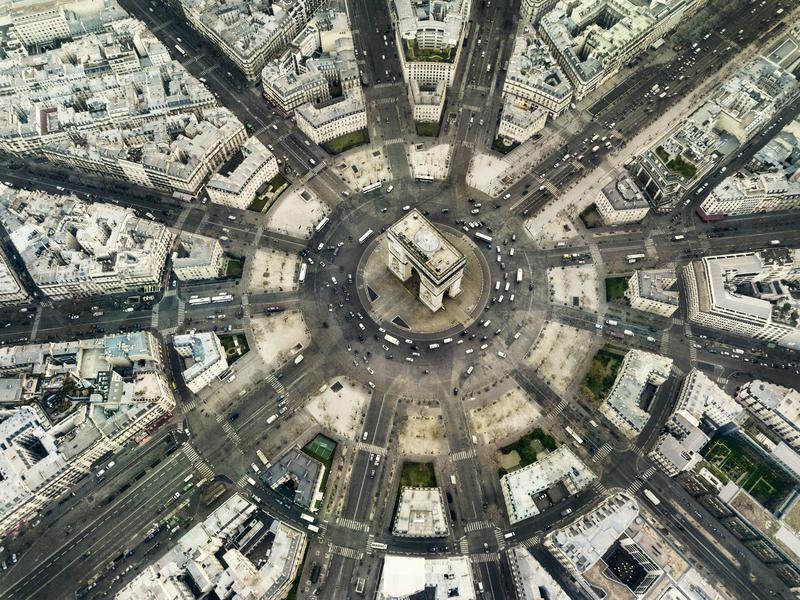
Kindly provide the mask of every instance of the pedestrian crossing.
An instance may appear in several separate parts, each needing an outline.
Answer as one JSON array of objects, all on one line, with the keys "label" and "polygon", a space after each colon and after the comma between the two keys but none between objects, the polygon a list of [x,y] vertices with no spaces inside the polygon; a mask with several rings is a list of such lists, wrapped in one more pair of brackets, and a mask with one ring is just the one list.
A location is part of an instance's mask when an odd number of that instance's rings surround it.
[{"label": "pedestrian crossing", "polygon": [[630,494],[634,494],[639,491],[644,484],[645,482],[644,481],[640,479],[636,479],[635,481],[628,486],[627,490]]},{"label": "pedestrian crossing", "polygon": [[500,556],[499,552],[490,552],[488,553],[474,554],[470,556],[471,562],[475,564],[479,563],[496,562],[500,562]]},{"label": "pedestrian crossing", "polygon": [[279,394],[284,394],[285,390],[284,386],[281,383],[275,376],[274,374],[268,374],[265,379],[275,391]]},{"label": "pedestrian crossing", "polygon": [[487,521],[483,520],[474,521],[467,523],[465,527],[465,531],[472,532],[484,529],[488,529],[493,527],[493,525]]},{"label": "pedestrian crossing", "polygon": [[182,414],[186,414],[190,412],[196,408],[198,404],[198,399],[196,398],[189,402],[184,404],[180,407],[180,411]]},{"label": "pedestrian crossing", "polygon": [[657,470],[655,466],[651,466],[637,477],[637,479],[628,486],[627,491],[631,494],[635,494],[644,486],[646,482]]},{"label": "pedestrian crossing", "polygon": [[185,319],[185,303],[179,297],[178,302],[177,317],[178,323],[183,323]]},{"label": "pedestrian crossing", "polygon": [[729,380],[727,377],[719,377],[717,380],[718,386],[723,387],[728,384]]},{"label": "pedestrian crossing", "polygon": [[568,402],[566,399],[562,399],[556,406],[552,412],[550,414],[555,417],[559,415],[564,411],[568,404]]},{"label": "pedestrian crossing", "polygon": [[683,324],[683,319],[679,317],[672,317],[672,321],[673,325],[680,326],[684,325]]},{"label": "pedestrian crossing", "polygon": [[469,545],[468,540],[466,536],[463,537],[459,539],[459,550],[462,555],[466,555],[469,554]]},{"label": "pedestrian crossing", "polygon": [[594,462],[599,462],[606,458],[612,451],[612,447],[610,443],[606,442],[600,447],[594,455],[593,458]]},{"label": "pedestrian crossing", "polygon": [[370,444],[362,442],[358,442],[356,445],[356,449],[376,454],[380,454],[382,456],[386,456],[386,449]]},{"label": "pedestrian crossing", "polygon": [[191,444],[183,444],[183,453],[191,462],[195,469],[197,469],[202,476],[208,479],[215,477],[215,473],[197,452]]},{"label": "pedestrian crossing", "polygon": [[521,542],[521,546],[525,548],[530,548],[537,545],[541,542],[541,534],[537,534],[532,536]]},{"label": "pedestrian crossing", "polygon": [[221,426],[227,437],[237,446],[240,446],[241,440],[237,432],[233,428],[227,420],[225,420],[223,416],[218,414],[216,415],[216,419]]},{"label": "pedestrian crossing", "polygon": [[369,525],[365,523],[352,519],[341,517],[337,517],[336,522],[337,525],[348,528],[353,530],[367,532],[369,531]]},{"label": "pedestrian crossing", "polygon": [[351,548],[337,545],[330,543],[329,546],[329,552],[335,554],[348,558],[359,560],[363,557],[363,552],[359,552],[358,550]]},{"label": "pedestrian crossing", "polygon": [[494,535],[498,546],[504,546],[506,540],[505,540],[503,531],[497,528],[495,528]]},{"label": "pedestrian crossing", "polygon": [[241,488],[245,488],[249,485],[248,478],[249,480],[249,475],[247,474],[243,474],[237,481],[237,486]]},{"label": "pedestrian crossing", "polygon": [[473,447],[450,454],[450,457],[453,462],[456,462],[476,457],[476,452]]},{"label": "pedestrian crossing", "polygon": [[651,466],[646,470],[642,473],[641,477],[646,480],[650,478],[657,470],[656,466]]},{"label": "pedestrian crossing", "polygon": [[608,489],[602,483],[599,479],[595,479],[591,487],[597,492],[602,495],[606,495],[608,493]]}]

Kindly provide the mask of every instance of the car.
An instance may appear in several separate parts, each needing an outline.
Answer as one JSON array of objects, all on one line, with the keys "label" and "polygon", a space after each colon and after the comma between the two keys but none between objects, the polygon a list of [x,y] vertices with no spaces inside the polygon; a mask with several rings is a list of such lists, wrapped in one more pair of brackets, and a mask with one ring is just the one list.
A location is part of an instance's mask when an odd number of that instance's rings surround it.
[{"label": "car", "polygon": [[503,200],[507,200],[511,198],[511,194],[510,193],[506,193],[503,198],[505,199]]}]

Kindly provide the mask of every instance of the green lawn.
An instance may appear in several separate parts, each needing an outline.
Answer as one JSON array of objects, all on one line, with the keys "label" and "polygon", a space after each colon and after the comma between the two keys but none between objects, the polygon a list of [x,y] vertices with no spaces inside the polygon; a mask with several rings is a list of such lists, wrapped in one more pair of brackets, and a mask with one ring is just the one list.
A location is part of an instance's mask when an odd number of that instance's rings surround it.
[{"label": "green lawn", "polygon": [[453,62],[454,56],[452,49],[441,50],[437,49],[420,49],[418,43],[415,39],[413,42],[406,42],[405,49],[407,60],[411,62]]},{"label": "green lawn", "polygon": [[228,260],[225,273],[226,277],[236,278],[240,278],[242,276],[244,263],[244,259],[240,257],[228,257]]},{"label": "green lawn", "polygon": [[493,143],[493,148],[499,152],[503,154],[507,154],[520,145],[516,141],[509,145],[504,142],[502,138],[496,137]]},{"label": "green lawn", "polygon": [[774,510],[784,499],[793,486],[792,478],[776,464],[770,462],[743,439],[734,433],[722,435],[718,432],[701,452],[710,470],[724,482],[732,481],[748,492],[761,504],[769,510]]},{"label": "green lawn", "polygon": [[594,357],[589,370],[582,383],[582,390],[589,398],[599,402],[604,400],[613,386],[618,371],[624,357],[611,351],[607,348],[601,348]]},{"label": "green lawn", "polygon": [[437,122],[421,122],[415,121],[417,135],[425,137],[438,137],[440,129],[440,124]]},{"label": "green lawn", "polygon": [[434,467],[433,463],[404,462],[402,467],[400,487],[410,486],[415,487],[436,487],[437,485]]},{"label": "green lawn", "polygon": [[656,154],[669,170],[683,177],[688,180],[693,178],[695,176],[697,169],[694,164],[686,160],[681,156],[670,159],[666,150],[662,146],[656,148]]},{"label": "green lawn", "polygon": [[329,141],[320,146],[331,155],[339,154],[351,148],[365,144],[369,142],[369,135],[367,130],[361,130],[349,133]]},{"label": "green lawn", "polygon": [[627,290],[629,277],[624,276],[622,277],[611,277],[605,279],[606,291],[606,301],[621,304],[627,304],[627,300],[624,294]]},{"label": "green lawn", "polygon": [[508,454],[515,450],[519,454],[520,458],[520,468],[536,462],[538,454],[545,450],[552,451],[556,449],[557,444],[554,438],[539,428],[535,428],[515,442],[500,449],[501,454]]},{"label": "green lawn", "polygon": [[234,334],[228,335],[219,336],[220,342],[226,352],[226,357],[228,361],[229,365],[233,363],[249,351],[249,346],[246,339],[246,336],[242,334]]},{"label": "green lawn", "polygon": [[260,213],[263,211],[266,205],[270,198],[268,194],[264,194],[255,198],[251,204],[247,208],[248,210]]}]

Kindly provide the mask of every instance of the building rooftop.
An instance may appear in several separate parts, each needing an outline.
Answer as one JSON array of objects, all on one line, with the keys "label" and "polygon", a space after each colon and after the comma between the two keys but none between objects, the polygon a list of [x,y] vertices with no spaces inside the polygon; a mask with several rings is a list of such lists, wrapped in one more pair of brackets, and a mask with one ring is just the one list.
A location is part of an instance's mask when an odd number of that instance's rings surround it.
[{"label": "building rooftop", "polygon": [[468,18],[467,11],[471,4],[468,0],[393,0],[394,11],[397,16],[397,28],[401,40],[414,41],[424,32],[435,30],[441,35],[442,41],[439,47],[454,47],[458,45],[465,22]]},{"label": "building rooftop", "polygon": [[136,217],[134,211],[111,204],[82,202],[73,196],[57,196],[38,191],[11,190],[0,184],[0,221],[10,234],[10,238],[34,281],[40,286],[83,281],[107,281],[113,277],[139,286],[139,279],[161,273],[164,267],[164,255],[155,250],[167,244],[172,236],[163,224]]},{"label": "building rooftop", "polygon": [[388,233],[403,246],[415,262],[435,281],[445,279],[449,274],[458,269],[466,262],[464,255],[439,232],[437,228],[416,209],[412,209],[408,212],[398,221],[389,228]]},{"label": "building rooftop", "polygon": [[401,556],[389,554],[384,559],[382,575],[377,592],[377,600],[450,600],[454,598],[461,600],[476,600],[475,585],[473,581],[471,564],[468,556],[450,556],[446,558],[427,559],[420,557]]},{"label": "building rooftop", "polygon": [[513,523],[536,515],[541,512],[536,503],[537,496],[551,487],[560,483],[565,486],[569,494],[575,494],[590,484],[596,477],[565,444],[533,463],[501,477],[501,486],[506,503],[510,521]]},{"label": "building rooftop", "polygon": [[401,491],[400,498],[394,522],[393,534],[397,536],[410,537],[438,537],[445,536],[449,533],[441,490],[437,488],[405,487]]},{"label": "building rooftop", "polygon": [[737,402],[704,373],[697,369],[692,369],[684,380],[676,405],[675,410],[684,410],[698,420],[705,418],[716,428],[720,427],[736,419],[743,409]]},{"label": "building rooftop", "polygon": [[632,349],[627,352],[620,368],[613,386],[601,409],[618,427],[636,434],[640,433],[651,416],[641,405],[648,403],[651,398],[647,397],[649,391],[655,394],[655,389],[667,379],[673,362],[671,358],[636,349]]},{"label": "building rooftop", "polygon": [[217,335],[213,332],[197,332],[173,336],[173,345],[177,348],[190,348],[193,364],[183,371],[183,377],[187,384],[198,377],[212,366],[222,361],[227,369],[227,361],[224,355]]},{"label": "building rooftop", "polygon": [[173,253],[172,260],[172,266],[174,270],[204,267],[212,263],[213,256],[220,241],[205,236],[181,231],[179,239],[180,251]]},{"label": "building rooftop", "polygon": [[673,287],[676,281],[676,276],[673,270],[655,269],[652,270],[637,270],[636,274],[638,283],[640,297],[663,303],[677,306],[679,302],[679,291]]},{"label": "building rooftop", "polygon": [[362,113],[366,110],[363,94],[360,88],[352,90],[342,97],[334,98],[326,102],[317,104],[306,103],[298,107],[295,112],[296,116],[302,118],[315,128],[319,128],[333,122],[351,115]]},{"label": "building rooftop", "polygon": [[519,33],[515,39],[514,46],[509,62],[504,87],[519,86],[536,90],[550,97],[561,99],[572,97],[572,86],[548,48],[536,32],[532,31],[528,33]]},{"label": "building rooftop", "polygon": [[256,137],[250,137],[240,149],[243,159],[231,172],[224,174],[215,174],[209,180],[206,187],[217,189],[230,194],[239,194],[256,174],[266,167],[269,163],[275,160],[274,156]]},{"label": "building rooftop", "polygon": [[575,520],[568,525],[548,534],[548,542],[568,559],[579,573],[584,573],[597,563],[628,528],[639,515],[638,503],[630,496],[625,493],[617,493],[610,497],[589,513]]},{"label": "building rooftop", "polygon": [[322,492],[320,488],[325,467],[318,461],[295,447],[288,450],[261,475],[262,481],[273,490],[285,483],[290,482],[293,493],[289,494],[295,503],[311,510],[315,510],[314,502],[321,498]]},{"label": "building rooftop", "polygon": [[519,546],[508,549],[508,557],[514,579],[515,588],[518,600],[571,600],[567,594],[560,585],[535,558],[528,549]]},{"label": "building rooftop", "polygon": [[633,179],[625,174],[623,174],[614,179],[602,188],[602,192],[605,197],[614,210],[620,211],[629,210],[636,210],[648,207],[649,203],[640,189]]},{"label": "building rooftop", "polygon": [[781,418],[796,427],[800,427],[800,394],[797,390],[789,388],[767,381],[756,379],[745,384],[736,394],[741,395],[745,390],[747,395],[757,400],[760,404],[781,416]]}]

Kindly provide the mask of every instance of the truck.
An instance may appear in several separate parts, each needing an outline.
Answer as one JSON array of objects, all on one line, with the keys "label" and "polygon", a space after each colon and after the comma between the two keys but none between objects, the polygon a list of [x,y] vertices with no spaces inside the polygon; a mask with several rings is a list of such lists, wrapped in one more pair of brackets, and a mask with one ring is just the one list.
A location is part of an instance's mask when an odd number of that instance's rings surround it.
[{"label": "truck", "polygon": [[634,336],[634,332],[628,329],[625,329],[623,332],[625,336],[632,337]]},{"label": "truck", "polygon": [[273,423],[276,419],[277,421],[278,415],[276,414],[274,414],[267,418],[266,422],[268,425]]},{"label": "truck", "polygon": [[294,360],[294,364],[297,365],[298,365],[304,360],[304,356],[301,354],[299,354]]},{"label": "truck", "polygon": [[618,324],[618,322],[616,320],[612,319],[607,319],[606,322],[606,324],[613,326],[617,326]]},{"label": "truck", "polygon": [[685,235],[681,234],[677,234],[679,235],[675,235],[673,238],[674,241],[680,241],[685,239]]}]

